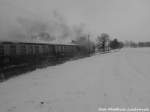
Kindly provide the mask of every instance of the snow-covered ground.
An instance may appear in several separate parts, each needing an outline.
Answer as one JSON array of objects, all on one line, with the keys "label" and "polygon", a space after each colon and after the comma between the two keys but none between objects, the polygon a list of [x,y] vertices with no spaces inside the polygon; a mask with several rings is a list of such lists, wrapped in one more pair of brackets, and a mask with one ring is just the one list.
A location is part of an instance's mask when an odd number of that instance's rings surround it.
[{"label": "snow-covered ground", "polygon": [[145,107],[150,108],[150,48],[135,48],[133,49],[130,48],[126,49],[122,49],[121,51],[117,52],[96,55],[91,57],[68,62],[60,65],[37,70],[33,72],[22,75],[18,77],[13,78],[7,81],[0,84],[0,112],[98,112],[98,108],[103,107],[132,107],[143,108]]}]

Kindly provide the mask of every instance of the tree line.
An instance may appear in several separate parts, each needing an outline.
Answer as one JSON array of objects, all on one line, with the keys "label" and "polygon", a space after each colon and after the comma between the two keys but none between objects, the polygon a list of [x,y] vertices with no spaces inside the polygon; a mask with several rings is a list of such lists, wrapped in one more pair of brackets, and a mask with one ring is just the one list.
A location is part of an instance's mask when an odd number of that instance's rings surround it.
[{"label": "tree line", "polygon": [[91,41],[89,37],[91,36],[89,35],[85,35],[81,37],[79,37],[75,40],[72,41],[72,43],[79,44],[85,47],[85,50],[89,50],[95,48],[95,50],[99,52],[103,52],[108,51],[114,49],[119,49],[123,47],[124,46],[123,42],[119,41],[117,38],[111,39],[110,40],[110,36],[106,33],[102,33],[99,37],[98,35],[95,41],[96,42]]},{"label": "tree line", "polygon": [[130,47],[134,48],[139,47],[150,47],[150,42],[139,42],[129,41],[125,41],[123,42],[117,39],[118,38],[113,38],[113,39],[108,35],[110,34],[104,33],[100,34],[102,35],[98,35],[95,41],[95,42],[90,40],[90,35],[88,35],[88,34],[81,37],[79,37],[75,40],[72,41],[72,43],[78,44],[82,45],[85,49],[86,52],[89,51],[94,48],[97,52],[104,52],[109,51],[115,49],[119,49],[125,47]]},{"label": "tree line", "polygon": [[140,47],[150,47],[150,42],[135,42],[131,41],[127,41],[123,44],[127,47],[131,47],[133,48]]},{"label": "tree line", "polygon": [[119,49],[123,47],[124,46],[123,42],[119,41],[117,38],[111,39],[110,40],[110,36],[106,33],[103,33],[99,36],[97,36],[96,43],[96,47],[98,51],[102,51],[103,52],[108,51],[114,49]]}]

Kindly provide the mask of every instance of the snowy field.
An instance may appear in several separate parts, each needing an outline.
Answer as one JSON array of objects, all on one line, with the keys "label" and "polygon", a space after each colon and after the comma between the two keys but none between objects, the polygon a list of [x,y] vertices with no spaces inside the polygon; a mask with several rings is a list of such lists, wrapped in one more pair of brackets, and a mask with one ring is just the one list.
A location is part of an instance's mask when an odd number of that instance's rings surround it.
[{"label": "snowy field", "polygon": [[77,60],[68,62],[57,66],[49,67],[43,69],[39,69],[33,72],[22,75],[18,77],[13,78],[7,81],[0,84],[0,112],[98,112],[98,108],[103,107],[124,107],[150,108],[150,48],[129,48],[127,49],[123,49],[118,52],[109,53],[105,54],[98,54],[94,56],[87,58]]}]

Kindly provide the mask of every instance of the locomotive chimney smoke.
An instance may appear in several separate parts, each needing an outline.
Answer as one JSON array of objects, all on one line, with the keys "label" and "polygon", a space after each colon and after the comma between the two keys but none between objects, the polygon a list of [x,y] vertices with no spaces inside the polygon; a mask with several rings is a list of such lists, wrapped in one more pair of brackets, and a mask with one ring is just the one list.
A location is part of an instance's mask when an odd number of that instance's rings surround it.
[{"label": "locomotive chimney smoke", "polygon": [[17,22],[21,25],[23,30],[25,30],[26,34],[26,35],[28,38],[28,40],[33,41],[37,39],[43,41],[47,42],[48,41],[52,41],[56,40],[61,41],[65,41],[69,36],[69,38],[72,37],[72,30],[70,26],[69,26],[65,20],[65,19],[61,14],[56,11],[55,10],[52,14],[52,18],[48,21],[47,22],[39,20],[34,20],[26,18],[19,17],[17,18]]},{"label": "locomotive chimney smoke", "polygon": [[[38,40],[38,42],[42,41],[43,42],[71,42],[71,40],[75,40],[75,38],[84,35],[84,25],[74,26],[72,26],[68,24],[66,19],[65,16],[56,10],[52,12],[50,16],[46,18],[35,14],[36,15],[34,15],[28,11],[20,9],[20,11],[18,8],[11,5],[5,7],[4,6],[1,8],[6,10],[6,12],[4,15],[2,15],[0,23],[1,24],[0,31],[1,36],[0,40],[7,41],[18,41],[33,42],[37,40]],[[7,12],[8,11],[9,9],[9,12]],[[12,14],[9,13],[11,12]]]},{"label": "locomotive chimney smoke", "polygon": [[79,40],[81,39],[79,38],[86,37],[87,37],[88,33],[88,30],[86,29],[86,25],[82,23],[83,24],[81,24],[77,26],[78,25],[74,26],[73,27],[73,34],[74,34],[73,38],[74,36],[73,40],[76,40],[74,41]]},{"label": "locomotive chimney smoke", "polygon": [[71,41],[72,40],[76,40],[78,38],[87,36],[87,32],[88,32],[86,28],[86,25],[83,23],[82,23],[78,25],[70,26],[68,25],[66,20],[64,16],[57,11],[55,10],[53,13],[53,15],[55,20],[56,21],[52,23],[56,23],[53,25],[56,26],[56,33],[59,33],[57,32],[58,30],[60,35],[56,37],[60,38],[58,39],[61,40],[67,40],[67,39]]},{"label": "locomotive chimney smoke", "polygon": [[36,20],[32,20],[19,17],[20,18],[17,18],[18,23],[20,24],[25,31],[26,33],[27,38],[28,36],[28,40],[33,41],[37,39],[41,40],[42,41],[50,41],[54,40],[54,37],[50,36],[47,32],[48,25],[44,22]]},{"label": "locomotive chimney smoke", "polygon": [[51,23],[50,26],[53,31],[52,33],[55,35],[56,39],[60,41],[64,41],[71,37],[72,35],[71,26],[68,25],[66,21],[64,16],[57,11],[55,10],[52,15],[52,19],[53,18],[50,23]]},{"label": "locomotive chimney smoke", "polygon": [[1,35],[0,40],[7,41],[20,41],[33,42],[37,40],[39,41],[50,42],[58,42],[56,41],[63,42],[68,42],[75,39],[77,37],[79,37],[84,34],[82,33],[84,28],[83,27],[82,25],[77,26],[72,26],[68,24],[66,19],[64,15],[59,12],[60,11],[55,10],[48,16],[41,16],[29,10],[27,10],[18,6],[17,4],[17,6],[12,3],[6,3],[2,5],[1,6],[0,8],[2,12],[5,10],[5,13],[1,13],[1,18],[0,25],[1,23],[0,32]]},{"label": "locomotive chimney smoke", "polygon": [[77,26],[75,26],[74,25],[73,30],[76,38],[79,38],[84,36],[87,35],[85,29],[85,24],[81,24]]}]

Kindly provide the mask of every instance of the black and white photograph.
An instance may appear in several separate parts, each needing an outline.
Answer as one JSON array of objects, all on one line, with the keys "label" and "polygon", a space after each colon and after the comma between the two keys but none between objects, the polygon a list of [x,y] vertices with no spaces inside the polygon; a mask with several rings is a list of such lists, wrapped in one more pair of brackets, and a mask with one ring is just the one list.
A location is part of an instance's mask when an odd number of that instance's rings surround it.
[{"label": "black and white photograph", "polygon": [[0,0],[0,112],[150,112],[150,0]]}]

